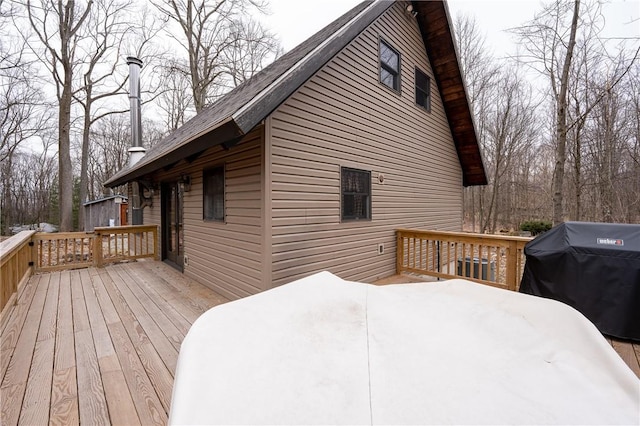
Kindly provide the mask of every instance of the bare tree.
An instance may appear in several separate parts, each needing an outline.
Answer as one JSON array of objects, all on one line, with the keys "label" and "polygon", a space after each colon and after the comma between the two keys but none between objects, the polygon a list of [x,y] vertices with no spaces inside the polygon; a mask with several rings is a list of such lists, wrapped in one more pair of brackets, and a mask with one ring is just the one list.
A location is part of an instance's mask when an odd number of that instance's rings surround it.
[{"label": "bare tree", "polygon": [[282,54],[282,49],[274,34],[263,28],[261,24],[255,20],[239,18],[235,20],[231,26],[231,46],[223,52],[224,56],[223,61],[226,73],[230,78],[234,88],[249,79],[271,61]]},{"label": "bare tree", "polygon": [[[257,46],[254,51],[263,52],[275,43],[267,43],[266,39],[271,36],[264,31],[256,32],[260,28],[254,24],[251,30],[240,30],[241,26],[248,25],[249,21],[239,19],[250,9],[264,11],[266,6],[261,0],[159,0],[153,4],[168,18],[177,24],[181,33],[179,37],[169,30],[168,35],[176,40],[187,54],[188,60],[181,72],[190,77],[192,95],[195,111],[199,112],[218,95],[228,89],[225,77],[231,68],[233,75],[247,78],[253,70],[245,65],[228,67],[227,61],[233,58],[240,59],[242,57],[229,53],[238,48],[246,49],[248,45]],[[261,53],[256,55],[253,64],[262,64]],[[237,38],[250,36],[252,38],[241,41]],[[175,66],[181,66],[180,62],[176,62]]]},{"label": "bare tree", "polygon": [[514,168],[517,158],[521,158],[531,147],[535,138],[536,131],[534,102],[531,88],[526,85],[517,69],[507,69],[500,72],[491,109],[485,112],[487,116],[487,137],[485,143],[485,156],[487,160],[490,172],[490,195],[484,216],[485,220],[481,225],[481,232],[490,231],[495,233],[498,228],[500,216],[503,224],[509,223],[511,219],[510,214],[514,200],[513,192],[516,185],[515,177],[518,173]]},{"label": "bare tree", "polygon": [[127,165],[128,149],[130,146],[130,122],[129,117],[125,114],[115,114],[104,118],[93,126],[91,132],[91,145],[88,168],[89,186],[89,193],[92,198],[98,198],[102,195],[108,195],[108,189],[101,184]]},{"label": "bare tree", "polygon": [[580,13],[580,0],[575,0],[571,3],[557,0],[547,7],[529,23],[514,30],[528,54],[525,60],[547,77],[549,81],[554,101],[556,117],[555,122],[555,138],[556,154],[552,187],[553,195],[553,224],[564,222],[563,199],[567,136],[568,92],[570,83],[569,78],[578,29]]},{"label": "bare tree", "polygon": [[193,113],[191,106],[193,103],[192,91],[190,89],[190,81],[189,76],[185,75],[182,71],[185,67],[171,63],[168,66],[161,68],[161,78],[165,88],[159,96],[157,103],[158,107],[164,111],[166,119],[166,125],[168,130],[174,130],[184,124]]},{"label": "bare tree", "polygon": [[[43,101],[43,94],[35,78],[36,73],[33,64],[28,61],[24,54],[24,41],[16,35],[8,34],[0,39],[0,162],[2,166],[0,170],[0,184],[2,188],[0,192],[0,233],[6,234],[9,226],[14,219],[15,203],[11,201],[11,188],[15,173],[14,162],[16,153],[30,140],[35,140],[41,132],[45,131],[51,118],[46,105]],[[11,16],[17,12],[14,4],[7,8],[0,1],[0,25],[11,25]]]},{"label": "bare tree", "polygon": [[61,231],[70,231],[73,227],[73,180],[70,150],[71,112],[73,97],[73,87],[74,71],[77,65],[77,50],[81,35],[80,31],[90,13],[94,0],[90,0],[85,4],[78,4],[74,0],[54,2],[43,0],[27,0],[26,5],[28,20],[41,46],[33,46],[33,50],[50,73],[55,86],[58,105],[58,131],[59,215]]},{"label": "bare tree", "polygon": [[81,228],[84,223],[84,210],[81,205],[87,200],[88,184],[89,141],[91,127],[95,122],[108,115],[126,111],[126,104],[122,104],[122,108],[113,108],[114,102],[110,103],[109,107],[94,113],[94,106],[109,98],[127,93],[122,89],[127,80],[126,75],[117,72],[122,64],[119,58],[124,37],[131,25],[125,15],[131,13],[130,2],[117,3],[113,1],[107,1],[97,0],[90,12],[87,19],[88,26],[97,30],[88,33],[83,45],[86,54],[82,59],[82,82],[79,88],[74,94],[74,98],[81,106],[83,110],[83,120],[80,175],[79,188],[78,223]]},{"label": "bare tree", "polygon": [[[486,150],[486,128],[488,105],[493,93],[498,67],[491,53],[485,45],[486,41],[473,17],[466,15],[457,15],[455,22],[455,39],[457,51],[460,56],[461,67],[466,86],[479,140],[484,154]],[[476,223],[485,223],[485,213],[484,202],[486,187],[474,187],[465,188],[465,215],[471,223],[471,231],[476,232]]]},{"label": "bare tree", "polygon": [[3,232],[8,233],[9,226],[13,224],[36,224],[50,219],[50,209],[52,194],[56,192],[57,165],[55,156],[50,154],[50,140],[46,132],[41,139],[43,146],[36,150],[30,151],[26,150],[16,151],[9,161],[1,163],[0,172],[3,176],[11,176],[8,180],[2,179],[3,208],[9,205],[11,209],[3,210]]}]

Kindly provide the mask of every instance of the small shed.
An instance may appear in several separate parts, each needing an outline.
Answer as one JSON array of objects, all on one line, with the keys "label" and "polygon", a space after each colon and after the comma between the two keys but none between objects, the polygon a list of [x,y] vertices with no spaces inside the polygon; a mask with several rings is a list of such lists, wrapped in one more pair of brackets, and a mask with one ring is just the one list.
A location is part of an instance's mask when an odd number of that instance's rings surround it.
[{"label": "small shed", "polygon": [[550,298],[566,303],[582,313],[604,334],[625,339],[640,340],[640,323],[638,315],[640,311],[640,225],[579,222],[566,222],[555,227],[528,243],[525,248],[526,262],[520,292]]},{"label": "small shed", "polygon": [[114,226],[118,226],[127,225],[127,218],[128,200],[126,196],[120,195],[111,195],[100,199],[89,201],[84,204],[85,213],[84,218],[84,231],[93,231],[95,227]]}]

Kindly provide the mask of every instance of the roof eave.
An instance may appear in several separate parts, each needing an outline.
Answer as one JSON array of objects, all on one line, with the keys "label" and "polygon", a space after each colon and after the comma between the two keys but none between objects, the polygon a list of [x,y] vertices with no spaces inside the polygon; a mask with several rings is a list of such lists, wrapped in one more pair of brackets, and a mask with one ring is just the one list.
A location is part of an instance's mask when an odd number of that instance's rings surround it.
[{"label": "roof eave", "polygon": [[472,114],[470,108],[464,80],[461,71],[449,14],[446,1],[412,1],[413,6],[417,13],[418,23],[426,50],[429,58],[451,131],[463,173],[463,186],[486,185],[487,179]]},{"label": "roof eave", "polygon": [[[200,153],[210,148],[241,138],[245,134],[233,120],[227,119],[216,127],[203,134],[183,143],[179,146],[165,154],[155,159],[139,165],[135,165],[133,169],[126,169],[105,182],[104,186],[109,187],[115,187],[141,178],[158,170],[175,164],[182,160]],[[145,161],[144,156],[141,162]]]}]

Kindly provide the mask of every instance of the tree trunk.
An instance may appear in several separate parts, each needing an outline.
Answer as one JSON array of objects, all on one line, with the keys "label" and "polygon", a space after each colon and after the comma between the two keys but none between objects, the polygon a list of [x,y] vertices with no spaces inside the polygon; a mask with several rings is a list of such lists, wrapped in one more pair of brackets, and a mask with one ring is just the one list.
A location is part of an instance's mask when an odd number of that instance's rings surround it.
[{"label": "tree trunk", "polygon": [[87,202],[88,182],[88,172],[89,150],[89,141],[91,122],[91,108],[92,104],[91,99],[91,88],[88,84],[86,88],[87,96],[84,110],[83,133],[81,156],[81,165],[80,180],[78,214],[78,227],[80,230],[84,230],[84,208],[83,203]]},{"label": "tree trunk", "polygon": [[10,152],[8,156],[5,158],[4,163],[1,168],[2,172],[2,198],[0,201],[1,223],[0,228],[0,235],[10,235],[9,228],[13,219],[12,208],[13,206],[10,198],[11,196],[11,176],[13,152]]},{"label": "tree trunk", "polygon": [[59,148],[58,152],[59,168],[59,208],[60,232],[67,232],[73,230],[73,188],[72,165],[70,153],[70,132],[71,110],[72,95],[71,76],[71,70],[65,70],[65,83],[63,87],[59,105]]},{"label": "tree trunk", "polygon": [[[566,158],[567,126],[566,122],[567,118],[567,96],[569,77],[569,73],[575,44],[579,13],[580,0],[574,0],[574,9],[569,40],[565,57],[560,83],[560,92],[556,100],[556,136],[557,140],[555,161],[553,179],[553,224],[556,225],[564,221],[563,202],[563,187]],[[552,74],[551,79],[556,78]]]}]

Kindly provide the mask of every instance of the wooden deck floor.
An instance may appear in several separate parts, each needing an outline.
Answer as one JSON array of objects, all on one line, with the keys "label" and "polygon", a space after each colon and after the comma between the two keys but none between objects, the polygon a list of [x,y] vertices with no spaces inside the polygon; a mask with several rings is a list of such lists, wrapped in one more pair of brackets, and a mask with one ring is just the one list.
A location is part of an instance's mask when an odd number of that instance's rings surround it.
[{"label": "wooden deck floor", "polygon": [[[226,302],[224,298],[160,262],[148,261],[36,275],[21,288],[17,303],[0,320],[0,378],[1,424],[6,426],[18,424],[34,425],[47,424],[167,424],[174,374],[180,345],[189,328],[198,316],[211,307]],[[634,372],[640,377],[640,345],[609,341]],[[387,280],[389,284],[399,280]]]},{"label": "wooden deck floor", "polygon": [[9,314],[4,316],[0,325],[1,354],[0,365],[2,414],[0,424],[7,426],[19,423],[31,425],[52,424],[167,424],[174,374],[180,345],[190,326],[198,316],[211,307],[227,300],[160,262],[149,261],[36,275],[22,288],[17,303]]}]

